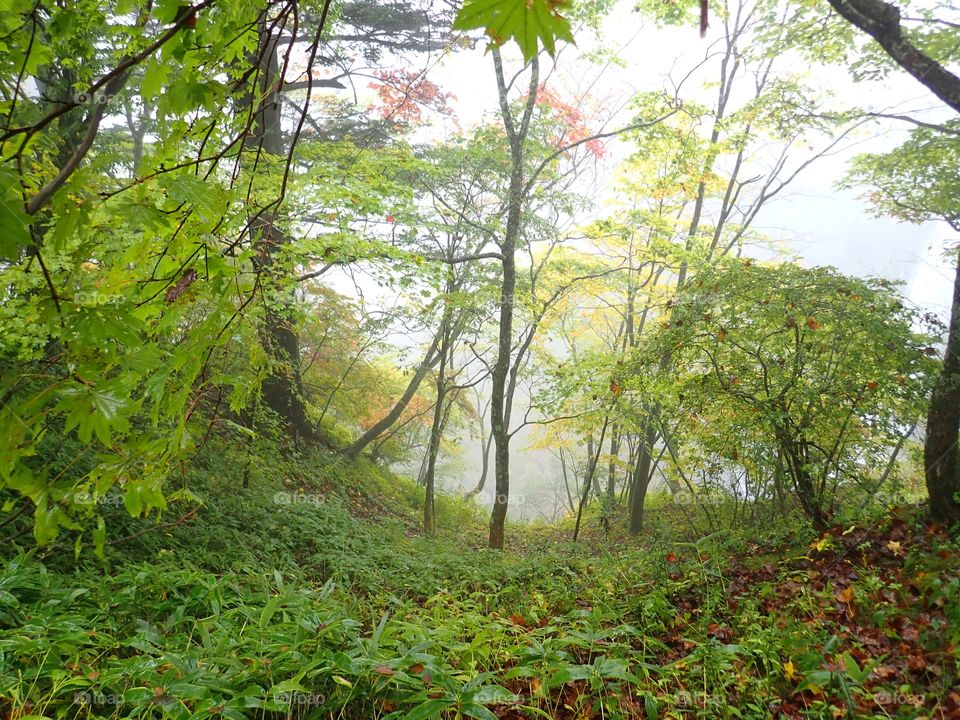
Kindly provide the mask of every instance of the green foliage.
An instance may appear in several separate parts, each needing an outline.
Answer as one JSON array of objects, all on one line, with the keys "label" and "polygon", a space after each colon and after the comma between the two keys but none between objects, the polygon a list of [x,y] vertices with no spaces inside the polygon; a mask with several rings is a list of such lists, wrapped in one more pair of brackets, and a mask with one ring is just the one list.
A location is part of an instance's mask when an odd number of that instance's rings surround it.
[{"label": "green foliage", "polygon": [[510,40],[516,41],[525,61],[529,61],[539,53],[541,43],[551,56],[555,55],[557,41],[574,42],[569,22],[561,13],[570,3],[566,0],[467,0],[460,10],[454,23],[454,28],[462,30],[483,29],[493,44],[499,46]]},{"label": "green foliage", "polygon": [[[301,551],[277,545],[265,552],[241,547],[257,565],[212,571],[195,567],[193,560],[215,558],[207,537],[185,534],[174,549],[150,559],[110,558],[110,569],[65,570],[27,556],[12,556],[0,576],[0,706],[7,713],[54,717],[79,711],[117,718],[149,714],[159,717],[278,717],[489,718],[512,710],[539,717],[574,717],[581,714],[627,718],[697,712],[709,717],[767,718],[771,704],[806,708],[803,717],[830,718],[841,708],[868,718],[878,698],[900,695],[901,717],[917,717],[937,706],[937,688],[918,679],[894,685],[902,670],[895,657],[865,657],[864,648],[888,647],[936,662],[945,687],[956,680],[956,658],[949,655],[946,618],[956,616],[956,543],[886,518],[869,530],[854,527],[811,543],[803,537],[785,546],[763,546],[752,536],[718,535],[695,542],[664,543],[610,554],[570,547],[513,556],[455,547],[442,538],[429,554],[454,561],[429,570],[444,586],[410,595],[429,550],[403,543],[399,528],[382,533],[395,543],[391,571],[370,585],[359,575],[350,586],[294,568],[272,572],[263,560],[299,558]],[[240,500],[253,535],[264,542],[281,527],[262,524],[277,509],[259,506]],[[901,579],[915,583],[916,590],[875,577],[860,558],[864,544]],[[338,514],[332,505],[303,503],[281,521],[297,525]],[[931,624],[925,635],[885,638],[885,629],[922,627]],[[351,555],[363,563],[377,560],[369,545],[353,547]],[[324,543],[350,542],[350,530],[342,524]],[[222,531],[236,521],[216,515],[210,521]],[[370,534],[382,531],[352,519]],[[188,546],[206,545],[206,556]]]},{"label": "green foliage", "polygon": [[[780,483],[786,476],[805,511],[816,517],[824,503],[831,504],[840,486],[861,484],[872,468],[883,468],[891,449],[922,415],[936,367],[931,336],[919,335],[912,328],[921,318],[906,307],[887,282],[854,279],[823,268],[806,269],[790,264],[771,266],[734,261],[696,270],[695,280],[680,292],[654,339],[635,354],[626,385],[647,398],[652,391],[678,422],[672,429],[671,451],[681,477],[701,466],[708,475],[722,475],[725,469],[741,469],[748,484]],[[680,373],[655,380],[654,361],[667,352]]]},{"label": "green foliage", "polygon": [[955,170],[960,154],[960,137],[953,133],[960,132],[960,121],[950,121],[944,131],[926,128],[912,130],[909,139],[897,148],[885,154],[863,154],[855,159],[844,184],[848,187],[865,185],[873,188],[867,196],[877,212],[912,222],[921,222],[933,219],[943,219],[960,229],[960,181]]}]

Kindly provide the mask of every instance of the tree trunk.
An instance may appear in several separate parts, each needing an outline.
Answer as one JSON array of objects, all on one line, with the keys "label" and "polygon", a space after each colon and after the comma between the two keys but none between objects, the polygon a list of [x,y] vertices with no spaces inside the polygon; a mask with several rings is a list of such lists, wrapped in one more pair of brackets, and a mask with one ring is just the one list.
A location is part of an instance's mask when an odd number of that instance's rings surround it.
[{"label": "tree trunk", "polygon": [[509,488],[509,430],[506,426],[505,394],[512,349],[513,304],[516,280],[515,257],[515,239],[510,235],[515,235],[520,213],[518,207],[515,213],[511,199],[506,236],[502,249],[503,260],[502,264],[503,270],[497,359],[492,372],[491,415],[491,426],[494,445],[494,468],[495,494],[489,529],[489,548],[503,549],[505,520],[508,508]]},{"label": "tree trunk", "polygon": [[610,458],[608,464],[608,472],[606,494],[611,506],[615,500],[616,462],[619,455],[620,445],[619,430],[615,423],[611,430],[610,449]]},{"label": "tree trunk", "polygon": [[583,490],[578,507],[573,538],[575,543],[578,539],[583,510],[589,498],[589,494],[593,481],[600,454],[602,450],[602,445],[609,422],[609,415],[607,415],[604,420],[601,433],[596,448],[596,453],[589,456],[587,474],[585,478]]},{"label": "tree trunk", "polygon": [[415,372],[402,396],[388,413],[367,430],[353,443],[343,450],[343,454],[352,459],[357,459],[365,448],[394,424],[399,418],[415,394],[426,375],[439,359],[438,345],[441,341],[442,333],[438,332],[420,365]]},{"label": "tree trunk", "polygon": [[[294,438],[314,439],[316,435],[307,413],[306,394],[302,381],[300,350],[294,314],[295,291],[274,265],[274,260],[288,240],[275,224],[275,210],[264,209],[250,224],[255,247],[254,266],[260,278],[266,312],[259,330],[261,341],[272,361],[271,374],[263,383],[262,394],[267,406],[279,415]],[[286,149],[282,126],[281,101],[277,88],[281,85],[276,51],[278,38],[268,31],[265,19],[260,27],[259,82],[257,95],[262,99],[255,111],[252,131],[244,142],[249,149],[276,157],[284,157]],[[241,105],[254,103],[254,98],[248,96]]]},{"label": "tree trunk", "polygon": [[816,492],[814,482],[807,469],[807,454],[805,448],[804,441],[788,441],[783,448],[787,459],[788,467],[799,503],[815,529],[822,532],[828,527],[827,519],[821,506],[820,498]]},{"label": "tree trunk", "polygon": [[502,273],[499,326],[496,359],[491,375],[491,427],[494,445],[494,462],[495,496],[490,520],[488,546],[493,549],[504,549],[504,530],[509,498],[509,451],[510,435],[508,426],[507,383],[512,359],[514,302],[516,283],[516,267],[515,256],[520,230],[524,196],[524,177],[523,154],[527,131],[536,100],[538,83],[538,66],[536,58],[531,63],[530,88],[519,128],[515,124],[509,105],[508,93],[499,51],[494,49],[492,53],[494,62],[502,119],[511,150],[511,172],[508,192],[507,219],[503,240],[500,244]]},{"label": "tree trunk", "polygon": [[[435,474],[444,421],[444,404],[447,390],[446,385],[446,369],[448,356],[450,348],[450,312],[449,304],[445,303],[441,325],[441,342],[439,351],[440,357],[436,383],[436,402],[429,443],[427,465],[425,477],[425,494],[423,518],[424,534],[431,535],[435,532]],[[453,290],[449,284],[447,288],[448,293]]]},{"label": "tree trunk", "polygon": [[950,524],[960,521],[960,449],[957,444],[960,439],[960,256],[958,256],[947,344],[943,366],[931,396],[928,412],[924,458],[926,484],[929,496],[930,513],[936,520]]},{"label": "tree trunk", "polygon": [[480,493],[484,488],[489,471],[489,453],[492,442],[492,435],[485,435],[481,432],[481,475],[477,485],[474,489],[467,493],[466,497],[469,498],[473,497]]},{"label": "tree trunk", "polygon": [[657,436],[652,412],[647,421],[644,436],[637,450],[637,458],[631,483],[629,532],[636,535],[643,530],[645,496],[652,476],[653,466],[653,459],[652,455]]}]

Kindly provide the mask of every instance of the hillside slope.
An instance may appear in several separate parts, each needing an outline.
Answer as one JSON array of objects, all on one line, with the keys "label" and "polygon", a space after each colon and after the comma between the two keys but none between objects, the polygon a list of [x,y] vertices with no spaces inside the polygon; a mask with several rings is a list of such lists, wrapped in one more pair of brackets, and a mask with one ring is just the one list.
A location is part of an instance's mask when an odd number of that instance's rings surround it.
[{"label": "hillside slope", "polygon": [[960,548],[941,531],[923,528],[906,509],[872,527],[838,528],[820,538],[803,532],[775,544],[724,533],[689,544],[646,539],[613,555],[593,543],[576,546],[560,541],[515,543],[523,552],[496,553],[472,548],[485,519],[463,503],[444,501],[439,538],[417,535],[416,488],[369,465],[348,463],[324,454],[263,462],[242,489],[244,471],[213,453],[202,458],[187,485],[205,500],[202,508],[169,509],[164,528],[151,532],[109,507],[112,542],[102,563],[86,552],[77,566],[65,550],[13,554],[0,579],[0,708],[6,717],[452,718],[835,717],[957,717],[960,649]]}]

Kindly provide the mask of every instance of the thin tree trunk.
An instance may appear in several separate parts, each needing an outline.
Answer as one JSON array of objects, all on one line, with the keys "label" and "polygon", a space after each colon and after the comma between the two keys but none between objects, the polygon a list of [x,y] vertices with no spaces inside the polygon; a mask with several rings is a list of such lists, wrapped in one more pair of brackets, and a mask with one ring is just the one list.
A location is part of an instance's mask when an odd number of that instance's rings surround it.
[{"label": "thin tree trunk", "polygon": [[511,151],[511,171],[508,193],[507,219],[503,240],[500,244],[502,275],[497,355],[491,376],[491,426],[494,444],[494,473],[496,493],[490,519],[488,546],[493,549],[503,549],[505,524],[509,498],[509,451],[510,435],[507,423],[509,412],[507,405],[507,382],[512,358],[514,301],[516,285],[516,263],[515,258],[524,200],[524,178],[523,155],[525,140],[537,94],[538,82],[538,64],[536,58],[531,63],[530,88],[520,126],[516,127],[509,105],[508,92],[499,51],[495,48],[492,52],[496,76],[502,119]]},{"label": "thin tree trunk", "polygon": [[942,369],[931,396],[928,413],[924,456],[926,485],[928,490],[930,512],[935,519],[947,523],[960,522],[960,449],[957,444],[960,439],[960,254],[958,254],[950,321],[946,350]]},{"label": "thin tree trunk", "polygon": [[567,497],[568,505],[571,512],[576,511],[576,505],[574,501],[573,496],[570,490],[567,468],[564,453],[562,445],[559,449],[559,453],[561,465],[562,476]]},{"label": "thin tree trunk", "polygon": [[619,455],[620,443],[619,431],[618,427],[615,423],[611,430],[610,449],[610,458],[608,464],[608,471],[606,495],[611,504],[615,501],[616,469],[617,460]]},{"label": "thin tree trunk", "polygon": [[467,493],[466,497],[469,498],[476,496],[484,489],[489,470],[489,453],[492,442],[492,433],[485,435],[481,435],[481,475],[478,483],[473,490]]},{"label": "thin tree trunk", "polygon": [[[447,361],[450,349],[450,318],[451,312],[449,304],[445,300],[441,329],[442,338],[439,351],[440,357],[436,383],[436,402],[429,443],[427,467],[425,477],[425,494],[423,518],[423,527],[425,534],[432,535],[435,531],[435,477],[436,465],[442,434],[442,428],[444,421],[444,404],[447,392],[446,383],[446,371]],[[447,289],[448,293],[452,291],[452,283],[448,283]]]},{"label": "thin tree trunk", "polygon": [[606,415],[603,424],[599,440],[596,446],[596,452],[589,458],[587,474],[585,479],[583,491],[578,508],[573,538],[575,543],[578,539],[583,510],[589,498],[589,494],[598,462],[607,428],[609,424],[609,415]]},{"label": "thin tree trunk", "polygon": [[400,417],[404,410],[416,393],[430,369],[436,365],[440,358],[438,346],[442,338],[442,333],[438,331],[423,360],[415,372],[403,394],[390,411],[366,431],[353,443],[342,451],[348,458],[357,459],[367,446],[390,428]]}]

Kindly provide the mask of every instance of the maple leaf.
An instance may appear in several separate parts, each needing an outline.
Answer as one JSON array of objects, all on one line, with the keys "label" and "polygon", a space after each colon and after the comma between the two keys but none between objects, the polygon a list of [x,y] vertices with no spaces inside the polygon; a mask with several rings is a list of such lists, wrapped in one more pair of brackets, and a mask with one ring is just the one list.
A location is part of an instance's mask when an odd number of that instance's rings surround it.
[{"label": "maple leaf", "polygon": [[564,0],[467,0],[457,15],[452,27],[457,30],[483,29],[495,45],[501,45],[510,40],[516,41],[527,63],[539,53],[540,42],[551,56],[555,56],[557,39],[574,44],[570,23],[559,11],[570,4]]},{"label": "maple leaf", "polygon": [[901,543],[896,541],[891,540],[885,545],[889,550],[896,555],[900,555],[904,553]]},{"label": "maple leaf", "polygon": [[787,680],[792,681],[798,677],[795,667],[792,660],[788,660],[783,666],[784,673]]}]

